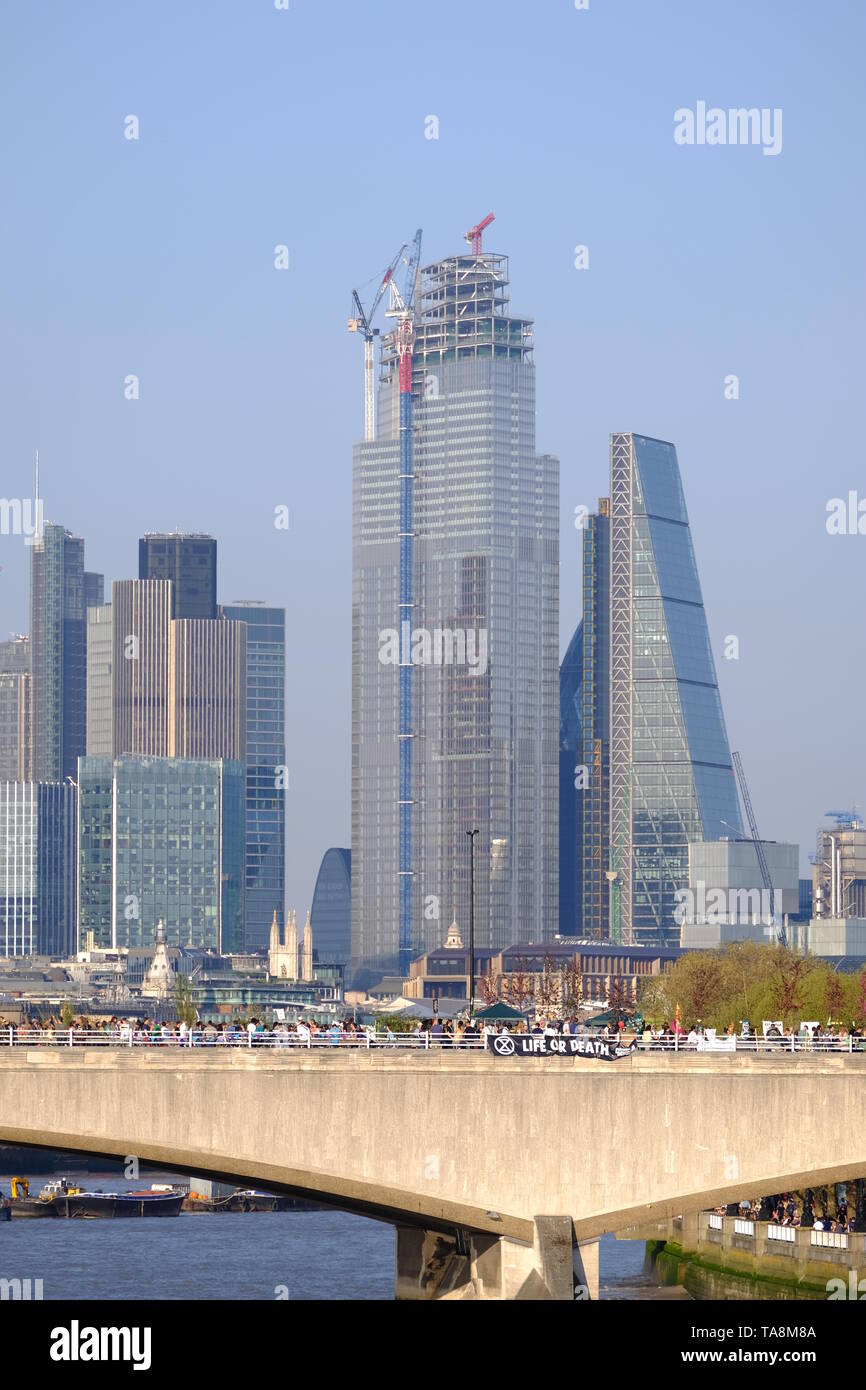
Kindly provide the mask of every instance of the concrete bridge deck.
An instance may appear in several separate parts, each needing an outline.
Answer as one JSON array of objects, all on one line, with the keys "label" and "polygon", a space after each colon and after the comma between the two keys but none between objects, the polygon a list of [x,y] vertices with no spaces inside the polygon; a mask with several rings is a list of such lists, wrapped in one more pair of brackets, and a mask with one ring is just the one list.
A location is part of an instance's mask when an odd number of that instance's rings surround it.
[{"label": "concrete bridge deck", "polygon": [[613,1062],[554,1058],[505,1059],[476,1054],[375,1050],[322,1052],[114,1050],[39,1047],[0,1049],[0,1142],[52,1146],[105,1155],[131,1155],[175,1169],[252,1181],[435,1233],[465,1232],[537,1245],[539,1216],[567,1219],[578,1243],[605,1232],[755,1194],[820,1184],[866,1174],[866,1056],[653,1055],[639,1054]]}]

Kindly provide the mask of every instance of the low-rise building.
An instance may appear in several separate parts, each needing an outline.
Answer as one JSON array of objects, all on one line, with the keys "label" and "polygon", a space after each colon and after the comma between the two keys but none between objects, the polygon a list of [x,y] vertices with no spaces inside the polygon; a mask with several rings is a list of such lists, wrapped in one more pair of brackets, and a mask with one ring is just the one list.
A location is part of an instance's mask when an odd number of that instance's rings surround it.
[{"label": "low-rise building", "polygon": [[[618,944],[613,942],[559,937],[552,942],[518,943],[498,951],[485,947],[475,951],[475,998],[487,1002],[503,1000],[521,1008],[534,1002],[539,1007],[575,1012],[581,1003],[606,1002],[615,983],[622,987],[625,998],[636,1001],[640,979],[669,970],[683,952],[675,947]],[[402,997],[413,999],[468,999],[469,990],[470,952],[454,922],[443,946],[411,962],[409,978],[402,982]]]}]

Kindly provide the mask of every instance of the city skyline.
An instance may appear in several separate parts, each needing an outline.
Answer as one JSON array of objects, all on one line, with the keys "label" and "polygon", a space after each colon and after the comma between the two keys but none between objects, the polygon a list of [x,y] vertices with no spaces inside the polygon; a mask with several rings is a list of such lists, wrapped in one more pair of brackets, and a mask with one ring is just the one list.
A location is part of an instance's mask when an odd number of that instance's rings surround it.
[{"label": "city skyline", "polygon": [[[805,4],[782,30],[768,13],[733,4],[725,24],[701,13],[651,14],[638,4],[533,13],[506,2],[494,50],[543,65],[547,79],[519,111],[498,99],[494,78],[481,75],[471,97],[454,81],[442,34],[422,36],[430,65],[420,86],[398,77],[407,115],[393,131],[400,184],[375,177],[381,153],[356,122],[359,55],[383,64],[396,56],[397,35],[421,33],[413,13],[373,37],[347,5],[332,37],[325,105],[316,18],[302,10],[249,23],[217,3],[209,31],[177,14],[159,85],[149,79],[154,50],[127,46],[122,17],[61,17],[47,34],[26,14],[15,18],[20,59],[1,100],[39,113],[10,159],[10,195],[33,216],[3,229],[12,264],[4,380],[3,495],[31,495],[34,447],[40,446],[45,509],[88,542],[88,561],[111,579],[135,575],[127,546],[145,529],[208,530],[223,543],[222,598],[254,592],[287,609],[287,646],[299,659],[287,682],[289,874],[296,900],[310,901],[322,850],[349,841],[348,615],[350,511],[344,458],[363,421],[361,352],[344,330],[350,290],[380,273],[395,245],[421,223],[431,256],[445,254],[488,207],[497,211],[487,244],[504,248],[542,334],[537,446],[561,457],[561,652],[580,615],[580,546],[571,515],[604,492],[608,433],[633,426],[678,443],[730,739],[742,750],[762,831],[801,844],[802,868],[824,809],[851,803],[866,781],[854,681],[825,686],[812,662],[785,676],[812,631],[837,650],[851,622],[860,561],[856,540],[826,533],[826,502],[857,487],[844,432],[845,402],[856,388],[856,212],[863,194],[852,187],[852,218],[837,219],[833,193],[856,156],[852,100],[855,44],[840,52],[832,18]],[[784,146],[775,159],[756,149],[681,148],[674,140],[674,112],[701,100],[785,109]],[[7,536],[0,539],[0,636],[27,629],[27,554]],[[240,128],[213,101],[210,72],[238,81],[229,51],[249,59],[237,93],[247,118]],[[846,757],[831,758],[799,732],[824,716],[844,734]],[[313,109],[330,141],[330,181],[305,145]],[[620,214],[623,187],[653,218],[627,227]],[[50,237],[57,196],[69,206],[61,255]],[[466,43],[490,41],[479,16],[459,12]],[[71,69],[92,73],[91,89],[72,100]],[[132,111],[141,119],[140,141],[126,140],[122,121]],[[274,246],[289,246],[289,271],[274,269]],[[276,505],[291,511],[289,531],[273,529]],[[90,201],[79,200],[72,171],[85,172]],[[128,52],[121,72],[102,60],[109,50]],[[328,410],[298,411],[293,403],[328,398]],[[576,245],[589,247],[589,270],[575,269]],[[725,399],[724,379],[739,376],[740,398]],[[127,375],[139,376],[139,400],[124,396]],[[739,658],[724,659],[727,636],[739,638]],[[438,139],[424,133],[429,114],[439,117]],[[249,554],[256,553],[257,583],[249,584]],[[781,711],[768,695],[785,682]],[[189,61],[203,46],[211,66]],[[347,223],[346,188],[357,211]]]}]

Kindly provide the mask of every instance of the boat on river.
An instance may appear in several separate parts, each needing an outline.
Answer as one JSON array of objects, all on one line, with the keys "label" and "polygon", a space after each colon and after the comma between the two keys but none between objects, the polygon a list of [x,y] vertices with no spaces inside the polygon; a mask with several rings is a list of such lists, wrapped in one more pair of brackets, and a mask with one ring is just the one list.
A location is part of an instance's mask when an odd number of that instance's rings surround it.
[{"label": "boat on river", "polygon": [[179,1215],[186,1192],[163,1188],[134,1191],[106,1192],[99,1190],[90,1190],[69,1184],[65,1178],[46,1183],[36,1198],[30,1198],[27,1184],[18,1179],[13,1186],[13,1196],[10,1204],[11,1216],[15,1219],[42,1219],[47,1218],[92,1219],[146,1217],[171,1217]]}]

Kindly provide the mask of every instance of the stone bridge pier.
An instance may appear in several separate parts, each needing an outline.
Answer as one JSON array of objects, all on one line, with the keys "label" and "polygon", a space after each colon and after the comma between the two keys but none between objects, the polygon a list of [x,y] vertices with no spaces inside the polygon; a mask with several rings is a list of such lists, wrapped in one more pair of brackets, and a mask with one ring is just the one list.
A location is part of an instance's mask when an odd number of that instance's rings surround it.
[{"label": "stone bridge pier", "polygon": [[460,1231],[453,1235],[407,1226],[396,1227],[396,1298],[406,1300],[548,1300],[567,1301],[597,1299],[599,1280],[598,1241],[575,1241],[572,1219],[564,1216],[538,1216],[533,1219],[533,1243],[493,1235]]}]

